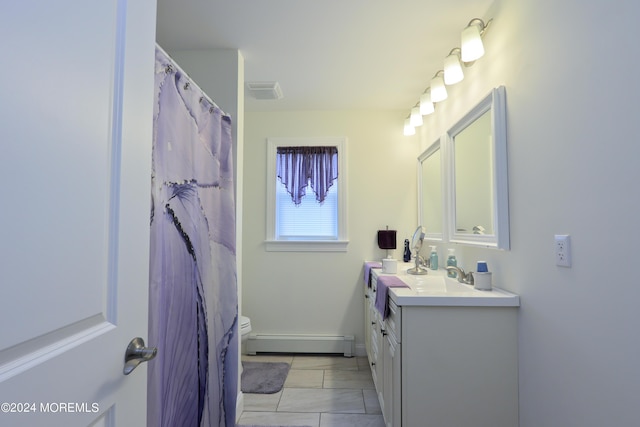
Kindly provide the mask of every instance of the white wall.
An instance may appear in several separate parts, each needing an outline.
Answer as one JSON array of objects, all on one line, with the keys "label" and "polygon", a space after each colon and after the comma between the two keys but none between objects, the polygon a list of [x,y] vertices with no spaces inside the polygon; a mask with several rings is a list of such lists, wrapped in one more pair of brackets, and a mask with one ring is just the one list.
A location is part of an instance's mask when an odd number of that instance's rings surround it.
[{"label": "white wall", "polygon": [[[244,227],[243,312],[251,318],[253,332],[355,335],[358,349],[363,352],[363,290],[362,273],[364,260],[382,258],[386,253],[377,247],[377,230],[388,227],[398,230],[398,248],[394,254],[401,259],[404,238],[410,237],[417,225],[416,184],[415,166],[419,148],[418,137],[408,138],[401,136],[405,112],[389,111],[306,111],[302,112],[246,112],[245,147]],[[348,157],[348,232],[350,242],[346,253],[319,253],[265,252],[266,176],[266,137],[346,136]]]},{"label": "white wall", "polygon": [[[449,89],[452,98],[436,107],[437,112],[420,130],[423,150],[495,86],[505,84],[507,93],[511,251],[505,252],[458,247],[459,264],[468,269],[479,259],[486,259],[494,273],[494,283],[522,295],[519,321],[520,415],[521,427],[612,426],[637,426],[640,419],[640,341],[638,337],[640,288],[635,270],[640,213],[637,185],[640,180],[640,145],[637,136],[639,80],[635,74],[640,64],[637,54],[639,4],[631,1],[599,1],[499,0],[490,16],[495,19],[485,38],[486,56],[468,69],[465,81]],[[573,257],[572,269],[554,266],[554,234],[571,234]]]}]

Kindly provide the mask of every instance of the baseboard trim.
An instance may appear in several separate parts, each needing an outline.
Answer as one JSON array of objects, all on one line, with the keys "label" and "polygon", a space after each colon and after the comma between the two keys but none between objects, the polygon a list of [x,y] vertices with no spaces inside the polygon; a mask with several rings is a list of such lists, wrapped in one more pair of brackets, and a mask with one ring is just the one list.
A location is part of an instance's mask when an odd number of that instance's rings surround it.
[{"label": "baseboard trim", "polygon": [[264,352],[273,353],[342,353],[346,357],[352,357],[354,354],[354,336],[348,335],[343,336],[335,335],[312,335],[290,334],[250,334],[247,343],[247,353],[251,355]]}]

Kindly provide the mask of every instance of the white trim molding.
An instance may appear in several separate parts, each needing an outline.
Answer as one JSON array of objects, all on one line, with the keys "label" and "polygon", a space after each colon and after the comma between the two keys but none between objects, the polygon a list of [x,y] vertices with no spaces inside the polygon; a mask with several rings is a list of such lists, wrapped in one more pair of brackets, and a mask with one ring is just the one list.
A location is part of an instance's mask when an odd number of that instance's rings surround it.
[{"label": "white trim molding", "polygon": [[[267,183],[266,196],[267,202],[265,247],[267,251],[325,252],[346,252],[348,243],[347,226],[348,222],[347,211],[347,137],[269,137],[267,141]],[[283,146],[335,146],[338,150],[338,234],[337,239],[325,240],[280,240],[276,238],[276,162],[277,148]]]}]

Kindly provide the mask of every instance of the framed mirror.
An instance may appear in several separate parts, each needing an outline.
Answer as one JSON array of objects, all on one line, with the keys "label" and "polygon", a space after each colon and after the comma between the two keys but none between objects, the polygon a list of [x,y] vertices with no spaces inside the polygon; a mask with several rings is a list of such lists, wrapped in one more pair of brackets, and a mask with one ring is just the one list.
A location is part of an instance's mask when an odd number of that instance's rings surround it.
[{"label": "framed mirror", "polygon": [[443,191],[443,165],[444,157],[441,148],[440,138],[438,139],[426,150],[418,157],[418,167],[417,171],[418,181],[418,215],[419,223],[422,224],[425,230],[425,239],[432,240],[442,241],[445,228],[445,223]]},{"label": "framed mirror", "polygon": [[509,250],[509,232],[506,130],[505,90],[503,86],[496,88],[447,132],[446,136],[448,161],[447,165],[448,187],[447,193],[449,218],[448,227],[449,241],[459,243]]}]

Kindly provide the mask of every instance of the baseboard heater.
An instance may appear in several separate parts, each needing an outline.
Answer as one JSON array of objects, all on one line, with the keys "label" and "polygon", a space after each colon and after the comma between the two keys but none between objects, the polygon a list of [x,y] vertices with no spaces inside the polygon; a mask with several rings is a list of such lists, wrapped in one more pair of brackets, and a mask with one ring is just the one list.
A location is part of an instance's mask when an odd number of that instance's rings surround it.
[{"label": "baseboard heater", "polygon": [[354,336],[312,335],[282,334],[250,334],[247,343],[247,353],[253,355],[260,353],[341,353],[346,357],[352,357],[354,353]]}]

